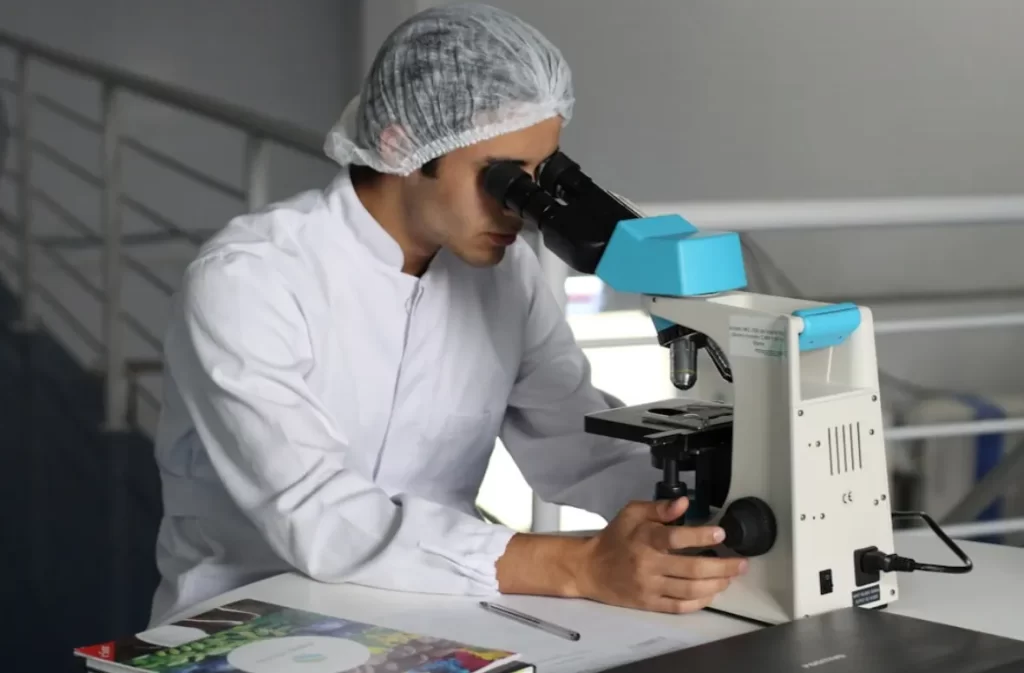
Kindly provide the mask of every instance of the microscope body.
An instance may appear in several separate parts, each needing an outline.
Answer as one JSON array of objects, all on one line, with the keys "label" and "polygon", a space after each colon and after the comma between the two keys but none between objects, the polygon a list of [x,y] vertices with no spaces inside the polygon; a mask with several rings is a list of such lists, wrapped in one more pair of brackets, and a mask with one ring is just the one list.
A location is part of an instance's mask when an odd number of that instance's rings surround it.
[{"label": "microscope body", "polygon": [[[860,571],[859,556],[869,549],[894,549],[888,481],[871,312],[863,307],[817,303],[737,291],[705,297],[644,296],[645,309],[656,318],[692,329],[719,343],[728,355],[732,383],[721,377],[705,351],[697,358],[700,375],[685,397],[662,403],[665,407],[714,402],[732,409],[731,467],[714,487],[726,495],[701,523],[722,525],[728,532],[738,530],[756,534],[758,512],[729,512],[734,503],[757,501],[770,510],[775,534],[769,550],[750,557],[749,571],[718,596],[712,606],[729,613],[773,624],[849,606],[879,607],[897,599],[896,573],[869,576]],[[728,539],[713,552],[722,556],[738,556]],[[748,522],[734,520],[747,515]]]},{"label": "microscope body", "polygon": [[617,291],[640,294],[663,345],[670,349],[670,376],[682,396],[594,413],[583,419],[587,432],[649,444],[653,466],[663,473],[651,497],[690,495],[691,505],[680,525],[719,525],[726,530],[726,541],[715,547],[677,553],[749,558],[749,570],[715,598],[712,608],[765,623],[778,623],[850,606],[881,607],[898,598],[895,574],[863,573],[858,557],[870,549],[893,550],[894,544],[872,315],[868,309],[850,304],[830,304],[745,292],[746,278],[739,236],[729,232],[701,232],[680,216],[646,217],[591,182],[570,159],[558,153],[549,167],[541,167],[537,183],[515,166],[497,166],[485,176],[485,188],[504,205],[541,229],[547,246],[575,270],[596,275]]}]

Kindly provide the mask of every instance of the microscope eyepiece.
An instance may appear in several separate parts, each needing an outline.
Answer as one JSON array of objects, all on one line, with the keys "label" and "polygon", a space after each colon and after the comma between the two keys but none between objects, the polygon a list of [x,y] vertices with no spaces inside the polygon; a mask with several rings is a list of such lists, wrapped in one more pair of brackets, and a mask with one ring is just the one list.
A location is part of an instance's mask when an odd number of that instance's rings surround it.
[{"label": "microscope eyepiece", "polygon": [[484,190],[503,207],[508,209],[527,222],[543,230],[547,220],[560,206],[554,198],[533,181],[532,177],[517,164],[512,162],[497,162],[484,169],[482,178]]},{"label": "microscope eyepiece", "polygon": [[510,210],[527,223],[538,227],[543,232],[544,245],[571,268],[581,273],[590,274],[595,272],[608,242],[620,221],[642,217],[618,199],[598,186],[582,172],[576,163],[560,152],[555,152],[537,168],[538,182],[513,161],[496,162],[482,170],[482,189],[505,209]]},{"label": "microscope eyepiece", "polygon": [[613,228],[620,221],[641,218],[642,215],[613,195],[597,185],[580,167],[577,163],[560,151],[553,154],[537,167],[537,182],[545,191],[568,204],[578,204],[590,211],[596,225],[609,229],[605,232],[609,237]]},{"label": "microscope eyepiece", "polygon": [[579,165],[560,151],[553,154],[542,162],[538,167],[536,172],[538,184],[549,193],[566,200],[580,196],[581,187],[592,182],[581,170]]}]

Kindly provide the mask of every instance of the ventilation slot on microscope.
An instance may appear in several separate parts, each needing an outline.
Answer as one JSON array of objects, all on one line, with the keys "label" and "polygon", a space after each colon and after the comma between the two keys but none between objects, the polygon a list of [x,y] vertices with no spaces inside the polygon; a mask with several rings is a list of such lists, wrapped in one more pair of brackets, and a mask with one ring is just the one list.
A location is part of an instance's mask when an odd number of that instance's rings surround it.
[{"label": "ventilation slot on microscope", "polygon": [[828,440],[830,475],[835,475],[863,469],[863,460],[861,442],[861,428],[859,422],[838,426],[834,426],[828,430]]}]

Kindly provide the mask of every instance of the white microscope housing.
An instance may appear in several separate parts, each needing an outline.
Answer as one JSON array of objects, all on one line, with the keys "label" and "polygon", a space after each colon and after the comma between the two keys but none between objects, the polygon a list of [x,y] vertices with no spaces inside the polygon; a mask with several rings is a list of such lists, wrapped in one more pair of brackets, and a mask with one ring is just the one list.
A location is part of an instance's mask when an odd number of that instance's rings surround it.
[{"label": "white microscope housing", "polygon": [[[690,506],[678,525],[717,524],[727,531],[725,541],[714,548],[679,550],[675,553],[748,557],[750,569],[715,598],[712,608],[765,623],[778,623],[852,606],[878,608],[898,599],[895,571],[970,572],[971,562],[924,513],[891,512],[872,311],[850,303],[830,304],[749,292],[739,235],[731,232],[702,232],[680,216],[649,217],[596,184],[569,158],[558,151],[538,167],[535,179],[513,162],[498,162],[483,170],[483,189],[503,207],[541,230],[545,246],[575,271],[595,275],[617,291],[641,295],[662,345],[670,350],[670,378],[683,396],[589,414],[584,420],[585,431],[647,444],[662,478],[651,491],[655,499],[689,496]],[[892,516],[921,516],[964,562],[962,567],[937,566],[899,557],[894,552]]]},{"label": "white microscope housing", "polygon": [[[894,550],[893,529],[872,317],[869,309],[850,305],[832,305],[737,291],[699,298],[644,297],[645,308],[651,315],[706,335],[725,351],[733,381],[723,379],[705,348],[699,351],[696,381],[685,397],[674,400],[667,406],[678,408],[697,402],[712,402],[732,407],[731,469],[724,502],[709,515],[708,522],[724,524],[727,531],[744,525],[724,520],[734,502],[755,498],[765,504],[774,518],[775,538],[767,552],[749,558],[749,570],[716,598],[712,608],[764,622],[777,623],[849,606],[877,607],[896,600],[898,593],[896,574],[863,574],[859,558],[868,549]],[[733,556],[728,538],[718,552]]]}]

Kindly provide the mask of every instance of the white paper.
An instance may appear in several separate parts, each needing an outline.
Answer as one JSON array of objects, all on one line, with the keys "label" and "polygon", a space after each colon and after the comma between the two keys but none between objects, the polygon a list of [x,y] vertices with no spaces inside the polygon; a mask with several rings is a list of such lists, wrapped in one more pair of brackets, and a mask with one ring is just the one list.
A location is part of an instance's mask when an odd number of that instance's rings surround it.
[{"label": "white paper", "polygon": [[523,660],[536,666],[539,673],[589,673],[687,647],[687,643],[660,636],[654,636],[638,642],[622,642],[613,647],[604,646],[600,647],[548,649],[534,655],[524,654]]},{"label": "white paper", "polygon": [[518,596],[503,596],[497,602],[538,618],[578,631],[581,635],[580,641],[571,641],[485,610],[474,600],[427,607],[413,607],[387,615],[382,621],[391,627],[460,641],[477,646],[510,650],[521,654],[522,660],[536,666],[540,673],[586,673],[699,644],[702,639],[684,630],[651,623],[642,619],[633,619],[631,611],[616,610],[588,601],[560,601],[555,599]]}]

